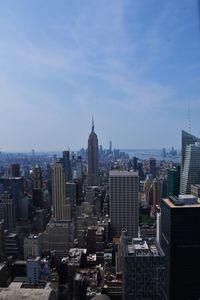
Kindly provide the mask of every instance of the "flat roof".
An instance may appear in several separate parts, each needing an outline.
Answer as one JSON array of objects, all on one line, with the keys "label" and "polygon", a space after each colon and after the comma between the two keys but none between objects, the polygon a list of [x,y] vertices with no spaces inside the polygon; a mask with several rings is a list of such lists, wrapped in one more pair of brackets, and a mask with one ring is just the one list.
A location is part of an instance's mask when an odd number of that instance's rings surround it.
[{"label": "flat roof", "polygon": [[41,298],[44,300],[48,300],[50,298],[50,294],[54,292],[50,286],[50,285],[51,284],[47,283],[46,287],[42,289],[38,288],[21,288],[22,284],[22,282],[14,282],[14,281],[6,288],[0,288],[0,299],[7,299],[11,300],[22,299],[28,299],[37,300]]},{"label": "flat roof", "polygon": [[125,240],[125,246],[127,250],[127,256],[160,256],[159,250],[156,245],[155,241],[148,241],[141,238],[134,238],[131,240]]},{"label": "flat roof", "polygon": [[138,172],[121,171],[117,170],[112,170],[114,171],[109,171],[109,175],[113,177],[118,177],[123,176],[121,177],[126,176],[138,176]]},{"label": "flat roof", "polygon": [[180,208],[178,209],[183,208],[200,208],[200,204],[199,203],[195,204],[191,204],[175,205],[172,201],[171,202],[169,198],[166,198],[162,200],[165,202],[165,205],[166,203],[169,207],[174,208],[178,208],[176,209]]}]

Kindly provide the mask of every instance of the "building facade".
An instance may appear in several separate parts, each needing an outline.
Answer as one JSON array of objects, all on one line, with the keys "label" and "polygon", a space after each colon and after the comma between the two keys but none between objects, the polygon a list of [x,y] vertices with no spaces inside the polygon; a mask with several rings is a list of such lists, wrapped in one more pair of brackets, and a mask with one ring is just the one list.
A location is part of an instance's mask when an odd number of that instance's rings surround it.
[{"label": "building facade", "polygon": [[183,168],[185,156],[186,148],[187,145],[194,144],[199,141],[199,138],[183,130],[182,131],[182,150],[181,148],[182,152],[182,159],[181,163],[182,167]]},{"label": "building facade", "polygon": [[137,237],[138,233],[139,221],[139,178],[137,172],[119,171],[110,171],[109,176],[109,189],[110,207],[111,229],[112,236],[120,236],[123,229],[127,230],[128,235],[132,237]]},{"label": "building facade", "polygon": [[199,184],[200,182],[200,142],[196,142],[195,144],[191,144],[186,146],[184,161],[181,176],[180,190],[180,194],[190,194],[191,192],[191,185],[194,184]]},{"label": "building facade", "polygon": [[150,158],[149,161],[149,170],[151,175],[152,173],[152,177],[155,178],[156,176],[156,159],[154,158]]},{"label": "building facade", "polygon": [[178,196],[179,195],[180,187],[180,166],[175,167],[177,168],[168,169],[167,172],[167,195],[168,197],[174,195],[174,196]]},{"label": "building facade", "polygon": [[199,232],[200,224],[200,204],[193,197],[188,195],[180,197],[170,197],[161,201],[161,245],[166,257],[166,267],[167,271],[166,280],[166,284],[168,300],[182,299],[183,300],[195,300],[200,298],[200,289],[199,278],[200,262],[199,258],[200,248],[200,236]]},{"label": "building facade", "polygon": [[123,290],[123,300],[135,300],[139,299],[146,300],[166,300],[165,283],[165,256],[162,250],[159,245],[155,241],[151,240],[146,241],[139,238],[131,239],[124,236],[122,238],[122,268]]},{"label": "building facade", "polygon": [[0,220],[3,219],[4,221],[4,228],[8,230],[9,232],[13,232],[16,226],[16,213],[14,200],[10,193],[4,193],[2,194],[0,194]]},{"label": "building facade", "polygon": [[58,161],[60,162],[55,163],[52,170],[52,197],[53,211],[53,215],[54,219],[59,220],[65,220],[67,219],[66,212],[66,182],[65,171],[62,162]]}]

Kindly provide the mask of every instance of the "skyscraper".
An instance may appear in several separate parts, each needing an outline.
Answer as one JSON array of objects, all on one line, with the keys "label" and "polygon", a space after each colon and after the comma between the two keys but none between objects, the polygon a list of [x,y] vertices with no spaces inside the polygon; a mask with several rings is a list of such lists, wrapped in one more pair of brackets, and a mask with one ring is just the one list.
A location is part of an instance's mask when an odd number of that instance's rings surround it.
[{"label": "skyscraper", "polygon": [[167,170],[167,196],[177,196],[179,195],[180,185],[180,167],[179,164],[176,168],[172,168]]},{"label": "skyscraper", "polygon": [[109,154],[112,154],[112,141],[110,139],[109,144]]},{"label": "skyscraper", "polygon": [[191,192],[191,185],[194,184],[199,184],[200,182],[200,142],[196,142],[195,144],[186,145],[185,155],[184,158],[184,162],[181,175],[180,192],[182,194],[190,194]]},{"label": "skyscraper", "polygon": [[89,136],[88,143],[88,185],[94,186],[99,184],[99,156],[98,143],[98,139],[96,134],[94,131],[94,123],[92,119],[92,130]]},{"label": "skyscraper", "polygon": [[8,230],[9,232],[13,232],[14,229],[16,225],[16,221],[15,206],[13,197],[8,193],[2,193],[4,194],[0,194],[0,220],[3,219],[4,221],[4,228]]},{"label": "skyscraper", "polygon": [[123,229],[127,230],[127,234],[132,237],[137,237],[138,233],[139,219],[139,178],[137,172],[119,171],[110,171],[109,176],[109,183],[110,205],[111,231],[113,236],[120,236]]},{"label": "skyscraper", "polygon": [[144,240],[141,238],[129,238],[124,235],[122,238],[122,265],[123,287],[123,299],[126,300],[138,299],[147,300],[166,300],[165,283],[165,256],[159,244],[152,239]]},{"label": "skyscraper", "polygon": [[184,161],[186,148],[187,145],[194,144],[194,143],[200,141],[198,140],[200,139],[195,136],[183,130],[182,131],[182,150],[181,148],[182,152],[182,162],[181,160],[182,168],[183,168]]},{"label": "skyscraper", "polygon": [[11,176],[14,177],[20,177],[20,165],[16,163],[17,164],[12,164],[11,167]]},{"label": "skyscraper", "polygon": [[35,165],[33,172],[33,187],[38,189],[42,189],[42,171],[40,166],[39,165]]},{"label": "skyscraper", "polygon": [[52,170],[52,195],[53,213],[53,217],[57,220],[65,220],[67,219],[66,208],[66,186],[65,171],[63,165],[61,161],[55,163]]},{"label": "skyscraper", "polygon": [[200,262],[199,258],[200,248],[200,236],[199,232],[200,224],[200,205],[195,199],[190,196],[179,198],[170,196],[169,199],[163,199],[161,202],[161,246],[166,256],[167,268],[167,286],[168,300],[174,300],[178,299],[185,300],[194,300],[200,298],[200,289],[199,278]]},{"label": "skyscraper", "polygon": [[65,172],[66,180],[67,182],[71,182],[72,180],[72,165],[70,157],[70,152],[68,149],[67,151],[63,151],[63,164]]},{"label": "skyscraper", "polygon": [[149,161],[149,167],[150,173],[151,173],[153,178],[157,177],[156,176],[156,159],[154,158],[150,158]]}]

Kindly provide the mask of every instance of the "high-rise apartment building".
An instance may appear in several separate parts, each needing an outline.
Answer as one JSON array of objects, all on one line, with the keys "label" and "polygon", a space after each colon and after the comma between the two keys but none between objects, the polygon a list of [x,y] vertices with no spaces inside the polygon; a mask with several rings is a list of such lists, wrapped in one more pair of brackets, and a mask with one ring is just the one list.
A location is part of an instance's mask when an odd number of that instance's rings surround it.
[{"label": "high-rise apartment building", "polygon": [[109,176],[110,215],[111,221],[111,226],[112,236],[120,236],[123,229],[127,230],[127,234],[132,237],[137,237],[138,233],[139,219],[139,178],[137,172],[119,171],[110,171]]},{"label": "high-rise apartment building", "polygon": [[190,194],[191,192],[191,185],[194,184],[199,184],[200,182],[200,142],[196,142],[195,144],[191,144],[186,146],[184,161],[181,176],[180,190],[180,194]]},{"label": "high-rise apartment building", "polygon": [[200,236],[199,232],[200,224],[200,205],[194,196],[187,195],[179,197],[180,198],[170,196],[169,199],[163,199],[161,202],[161,245],[166,257],[167,277],[166,275],[168,300],[174,300],[178,299],[185,300],[195,300],[200,298],[200,289],[199,278],[200,262],[199,258],[200,248]]},{"label": "high-rise apartment building", "polygon": [[66,212],[66,186],[65,171],[62,162],[58,161],[60,162],[55,163],[52,170],[52,195],[53,213],[53,217],[57,220],[65,220],[67,219]]},{"label": "high-rise apartment building", "polygon": [[99,158],[98,139],[96,134],[94,131],[94,123],[92,119],[92,130],[89,136],[88,143],[88,185],[95,186],[99,184]]}]

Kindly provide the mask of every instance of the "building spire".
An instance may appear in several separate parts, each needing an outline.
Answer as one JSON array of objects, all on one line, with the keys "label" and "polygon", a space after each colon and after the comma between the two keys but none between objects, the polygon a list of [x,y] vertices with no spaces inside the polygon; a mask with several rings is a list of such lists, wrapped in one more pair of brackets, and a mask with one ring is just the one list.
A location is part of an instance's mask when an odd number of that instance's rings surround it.
[{"label": "building spire", "polygon": [[188,105],[188,121],[189,121],[188,125],[189,129],[188,127],[189,130],[189,133],[191,133],[191,124],[190,111],[190,102]]},{"label": "building spire", "polygon": [[92,115],[92,132],[94,132],[94,119]]}]

